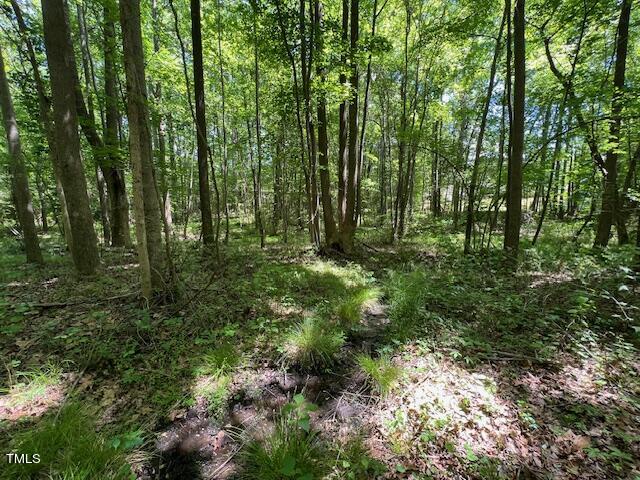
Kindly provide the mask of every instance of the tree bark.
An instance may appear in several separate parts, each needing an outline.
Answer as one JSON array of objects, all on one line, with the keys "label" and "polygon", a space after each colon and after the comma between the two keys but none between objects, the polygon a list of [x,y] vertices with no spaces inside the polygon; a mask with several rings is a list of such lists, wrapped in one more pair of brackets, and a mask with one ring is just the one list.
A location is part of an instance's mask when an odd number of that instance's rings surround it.
[{"label": "tree bark", "polygon": [[72,241],[70,221],[66,200],[61,179],[61,171],[56,152],[55,127],[51,114],[51,102],[46,93],[45,87],[39,71],[39,65],[36,59],[33,44],[30,38],[28,29],[24,21],[20,7],[16,0],[11,0],[12,7],[16,17],[19,31],[26,48],[27,57],[32,67],[35,86],[38,96],[38,110],[41,129],[47,141],[48,147],[48,156],[53,168],[56,185],[56,189],[62,214],[62,229],[68,250],[71,251],[72,245]]},{"label": "tree bark", "polygon": [[114,5],[109,2],[105,2],[104,11],[104,65],[105,121],[104,142],[106,153],[105,163],[108,167],[105,171],[111,209],[111,237],[112,247],[131,246],[131,239],[129,221],[129,204],[127,196],[123,163],[120,153],[120,147],[118,133],[119,114],[118,109],[118,92],[116,62],[116,46],[115,23],[117,19],[117,12]]},{"label": "tree bark", "polygon": [[262,145],[260,115],[260,99],[259,95],[260,89],[259,62],[257,27],[257,5],[253,2],[254,12],[253,28],[254,30],[254,80],[255,89],[254,93],[255,103],[256,152],[257,156],[257,168],[254,174],[254,187],[256,194],[256,203],[255,207],[256,221],[260,238],[260,244],[261,248],[265,248],[265,233],[262,215]]},{"label": "tree bark", "polygon": [[[620,140],[621,114],[623,106],[623,96],[625,83],[626,60],[628,47],[629,25],[632,0],[623,0],[617,31],[616,56],[613,84],[614,89],[611,112],[613,119],[610,125],[609,138],[611,145],[607,153],[604,166],[604,187],[602,195],[601,210],[598,221],[594,246],[604,247],[608,244],[612,224],[618,217],[618,207],[619,199],[617,186],[618,154],[618,145]],[[625,241],[626,236],[626,227],[618,222],[619,230],[618,234],[619,240]]]},{"label": "tree bark", "polygon": [[200,9],[200,0],[191,0],[191,25],[193,48],[193,63],[195,107],[197,138],[197,149],[200,204],[202,232],[202,240],[204,245],[212,245],[215,240],[213,229],[208,172],[206,129],[205,98],[204,87]]},{"label": "tree bark", "polygon": [[78,133],[78,119],[76,109],[76,64],[71,42],[70,30],[63,0],[42,0],[45,45],[50,74],[57,149],[63,187],[68,204],[73,205],[69,212],[71,233],[73,239],[71,252],[75,266],[80,274],[89,275],[94,273],[99,263],[99,256],[95,231],[87,191],[86,180],[80,154],[80,139]]},{"label": "tree bark", "polygon": [[[339,139],[338,162],[338,220],[341,227],[346,215],[346,195],[345,190],[347,182],[348,148],[348,125],[349,119],[348,100],[344,100],[339,107]],[[342,51],[340,63],[346,70],[347,66],[347,58],[344,50],[347,46],[349,30],[349,0],[342,0],[342,14],[341,35]],[[346,74],[342,70],[339,76],[339,81],[342,87],[346,89]]]},{"label": "tree bark", "polygon": [[521,221],[522,179],[522,167],[524,148],[525,92],[525,0],[516,0],[514,12],[514,32],[513,36],[514,56],[513,110],[513,116],[511,126],[511,153],[508,164],[508,181],[504,247],[513,257],[517,254],[519,246]]},{"label": "tree bark", "polygon": [[165,260],[162,245],[161,230],[161,214],[153,170],[151,140],[142,37],[140,19],[140,0],[120,0],[120,19],[123,35],[123,46],[127,91],[130,154],[133,171],[134,203],[138,254],[141,271],[142,293],[145,298],[149,299],[164,287]]},{"label": "tree bark", "polygon": [[39,244],[36,228],[31,194],[29,189],[28,176],[21,148],[20,138],[14,109],[9,87],[2,51],[0,49],[0,101],[9,154],[9,168],[11,179],[12,195],[16,210],[17,216],[23,235],[27,262],[34,263],[43,263],[43,259]]},{"label": "tree bark", "polygon": [[222,172],[223,176],[222,195],[222,201],[225,219],[225,229],[224,244],[228,244],[229,234],[229,217],[228,194],[228,157],[227,144],[226,121],[226,103],[225,88],[224,69],[221,43],[222,43],[221,4],[220,0],[217,0],[217,36],[218,56],[220,80],[221,92],[221,114],[223,142],[222,149]]},{"label": "tree bark", "polygon": [[[332,203],[329,168],[329,153],[327,127],[326,100],[324,91],[325,71],[322,61],[318,61],[316,71],[322,85],[317,102],[318,134],[318,154],[319,172],[321,188],[321,196],[325,234],[325,242],[327,246],[333,247],[337,240],[337,232]],[[314,24],[316,32],[315,36],[317,49],[317,54],[320,58],[323,54],[324,48],[323,17],[323,7],[320,0],[314,0]]]},{"label": "tree bark", "polygon": [[357,53],[359,37],[359,0],[351,0],[350,11],[350,84],[351,90],[348,105],[348,153],[347,174],[345,188],[345,209],[340,230],[340,242],[342,250],[349,253],[352,249],[356,226],[355,210],[356,206],[356,193],[358,189],[358,81]]}]

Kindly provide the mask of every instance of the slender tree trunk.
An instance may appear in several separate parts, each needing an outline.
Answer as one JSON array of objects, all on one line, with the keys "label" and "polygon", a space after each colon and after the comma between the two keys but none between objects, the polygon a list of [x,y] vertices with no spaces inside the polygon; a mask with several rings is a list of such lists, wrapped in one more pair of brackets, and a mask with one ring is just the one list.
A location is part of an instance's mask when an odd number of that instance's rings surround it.
[{"label": "slender tree trunk", "polygon": [[2,52],[0,49],[0,100],[9,154],[9,170],[11,178],[12,195],[16,210],[17,216],[23,235],[27,262],[34,263],[43,263],[43,259],[39,244],[36,228],[31,195],[29,188],[28,175],[24,162],[16,118],[6,73]]},{"label": "slender tree trunk", "polygon": [[49,97],[47,96],[44,84],[40,75],[39,64],[36,59],[32,42],[19,5],[16,0],[11,0],[12,7],[16,17],[19,31],[27,51],[27,56],[32,68],[35,86],[38,96],[38,110],[41,129],[46,139],[49,148],[48,155],[51,164],[53,168],[56,185],[56,190],[62,214],[62,221],[63,233],[69,252],[72,248],[72,241],[70,220],[64,191],[62,186],[61,171],[56,152],[56,139],[55,126],[51,114],[51,103]]},{"label": "slender tree trunk", "polygon": [[191,0],[191,25],[193,48],[193,63],[196,125],[197,142],[198,171],[202,237],[203,244],[207,246],[213,245],[215,238],[213,228],[208,169],[206,129],[205,98],[203,68],[202,45],[200,10],[200,0]]},{"label": "slender tree trunk", "polygon": [[[359,167],[358,171],[361,176],[361,174],[364,158],[366,134],[366,129],[369,101],[369,95],[372,78],[372,53],[370,52],[368,56],[364,94],[362,116],[362,120],[360,128],[359,153]],[[386,4],[378,11],[378,0],[374,0],[373,5],[373,12],[371,26],[371,39],[375,38],[377,19]],[[356,218],[360,220],[362,210],[361,187],[361,177],[358,180],[358,186],[356,206]]]},{"label": "slender tree trunk", "polygon": [[[316,247],[320,247],[319,208],[319,198],[317,188],[317,146],[315,128],[313,121],[311,109],[311,99],[310,84],[311,64],[313,60],[313,40],[307,41],[306,27],[305,6],[306,0],[300,0],[299,5],[300,9],[299,14],[299,28],[301,40],[300,52],[301,62],[301,73],[303,89],[305,124],[305,129],[309,162],[308,169],[309,173],[308,180],[309,185],[311,220],[312,241]],[[313,9],[310,9],[310,14],[313,19]],[[310,35],[313,38],[313,29]]]},{"label": "slender tree trunk", "polygon": [[478,136],[476,142],[475,154],[470,182],[468,195],[467,214],[465,228],[464,253],[467,254],[471,252],[471,240],[474,226],[475,200],[477,186],[479,173],[479,168],[482,156],[483,143],[489,109],[493,92],[498,61],[500,54],[503,33],[507,17],[511,14],[505,5],[502,21],[497,39],[490,71],[490,76],[480,124]]},{"label": "slender tree trunk", "polygon": [[[156,156],[156,166],[157,166],[160,201],[162,209],[163,221],[169,230],[169,234],[166,239],[169,243],[171,226],[173,222],[171,212],[171,198],[168,192],[168,176],[166,158],[166,124],[162,106],[162,82],[156,81],[152,90],[154,101],[154,107],[152,111],[152,123],[156,141],[154,152]],[[160,50],[160,42],[159,33],[162,28],[156,0],[152,0],[153,44],[154,55],[158,54]]]},{"label": "slender tree trunk", "polygon": [[148,299],[164,287],[164,278],[165,262],[161,236],[162,228],[161,213],[153,171],[151,136],[142,39],[140,19],[140,0],[121,0],[120,5],[120,19],[123,35],[123,46],[127,91],[130,154],[133,172],[134,204],[139,261],[141,270],[142,290],[143,297]]},{"label": "slender tree trunk", "polygon": [[[276,2],[277,16],[281,37],[291,65],[293,81],[293,94],[296,105],[296,117],[302,168],[304,176],[304,184],[307,201],[308,225],[311,242],[317,242],[317,233],[314,228],[313,207],[312,194],[310,186],[310,177],[305,156],[306,149],[305,144],[305,137],[301,115],[301,111],[298,76],[295,59],[287,38],[287,33],[282,15],[280,2]],[[302,216],[298,215],[299,221],[302,221]]]},{"label": "slender tree trunk", "polygon": [[[613,120],[610,124],[609,138],[611,145],[607,153],[604,166],[604,187],[602,195],[601,210],[598,221],[594,246],[606,247],[608,243],[612,224],[618,218],[618,205],[619,201],[617,188],[618,152],[618,145],[620,141],[621,114],[623,106],[623,98],[625,83],[626,60],[628,47],[629,25],[632,0],[623,0],[618,26],[616,49],[616,56],[613,85],[614,89],[611,109]],[[617,222],[619,229],[618,236],[620,241],[628,240],[624,224]]]},{"label": "slender tree trunk", "polygon": [[104,13],[104,66],[105,122],[104,141],[106,152],[106,161],[109,168],[106,169],[106,180],[111,206],[111,240],[113,246],[131,246],[131,239],[129,221],[129,204],[127,196],[124,172],[122,166],[124,162],[120,155],[118,132],[118,93],[116,63],[116,46],[115,24],[118,15],[114,5],[109,2],[105,2]]},{"label": "slender tree trunk", "polygon": [[224,244],[228,244],[229,234],[229,218],[228,195],[228,158],[227,145],[226,122],[226,104],[225,87],[224,70],[222,50],[222,40],[221,1],[217,0],[217,35],[218,57],[221,92],[221,114],[223,143],[222,148],[222,172],[223,176],[222,201],[225,219],[225,229]]},{"label": "slender tree trunk", "polygon": [[255,209],[257,227],[260,237],[260,244],[261,248],[265,248],[265,233],[262,215],[262,146],[260,114],[260,82],[259,59],[257,28],[257,19],[258,13],[256,3],[253,3],[254,11],[253,30],[254,28],[254,81],[255,89],[254,93],[255,103],[255,117],[256,139],[257,168],[254,175],[254,186],[256,202]]},{"label": "slender tree trunk", "polygon": [[405,168],[407,148],[406,138],[408,133],[407,110],[407,94],[409,51],[408,47],[411,24],[412,11],[408,0],[405,0],[405,9],[406,13],[404,43],[404,63],[400,91],[401,110],[400,129],[398,141],[398,176],[396,190],[396,196],[394,204],[393,221],[393,240],[400,240],[404,234],[404,218],[405,214],[404,210],[405,200],[407,194],[404,188],[405,179],[408,175],[408,167],[405,173]]},{"label": "slender tree trunk", "polygon": [[[321,188],[321,196],[325,234],[325,241],[327,246],[333,247],[337,240],[337,229],[332,205],[330,179],[329,166],[329,153],[327,128],[326,99],[324,91],[325,73],[325,69],[321,58],[317,63],[316,71],[321,83],[320,91],[317,102],[318,134],[318,152],[319,172]],[[318,58],[324,55],[323,9],[322,3],[318,0],[314,0],[314,23]]]},{"label": "slender tree trunk", "polygon": [[56,143],[61,175],[62,184],[68,204],[73,205],[69,212],[71,233],[73,239],[71,252],[75,266],[79,273],[85,275],[92,275],[99,264],[99,256],[95,231],[87,191],[86,180],[80,154],[80,139],[78,133],[78,120],[76,110],[76,64],[71,42],[71,34],[63,0],[42,0],[45,45],[51,80],[54,119],[56,130]]},{"label": "slender tree trunk", "polygon": [[[566,100],[566,93],[556,113],[556,136],[554,149],[546,192],[543,201],[539,221],[531,245],[535,245],[539,236],[547,212],[553,186],[554,174],[559,163],[559,158],[562,148],[562,134],[564,126],[563,121],[564,112]],[[543,132],[543,139],[544,143],[541,158],[541,164],[544,165],[546,159],[547,149],[546,128]]]},{"label": "slender tree trunk", "polygon": [[524,150],[525,89],[525,79],[526,75],[525,62],[525,0],[516,0],[514,12],[514,32],[513,36],[514,52],[513,116],[511,127],[512,146],[508,166],[507,208],[506,213],[504,248],[514,256],[516,255],[519,247],[521,219],[522,183],[522,166]]},{"label": "slender tree trunk", "polygon": [[[346,194],[348,155],[348,127],[349,119],[348,100],[345,99],[339,106],[339,131],[338,168],[338,220],[341,229],[346,215]],[[339,63],[344,67],[339,76],[339,81],[342,87],[346,87],[347,78],[344,72],[347,68],[347,57],[346,52],[349,36],[349,0],[342,0],[341,44],[343,49]]]},{"label": "slender tree trunk", "polygon": [[359,37],[359,0],[351,0],[350,11],[350,82],[351,90],[348,107],[348,152],[347,175],[345,185],[345,208],[340,230],[340,240],[341,248],[346,252],[350,252],[353,248],[353,242],[356,226],[355,210],[356,194],[358,187],[358,111],[358,77],[357,52]]}]

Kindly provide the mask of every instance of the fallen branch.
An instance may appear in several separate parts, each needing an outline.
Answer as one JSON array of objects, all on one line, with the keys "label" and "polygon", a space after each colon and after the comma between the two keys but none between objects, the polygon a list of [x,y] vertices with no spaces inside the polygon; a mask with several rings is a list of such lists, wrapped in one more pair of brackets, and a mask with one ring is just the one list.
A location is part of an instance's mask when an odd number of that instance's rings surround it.
[{"label": "fallen branch", "polygon": [[44,309],[51,308],[64,308],[64,307],[80,305],[90,303],[96,304],[103,303],[130,297],[140,294],[140,291],[134,291],[128,293],[105,298],[101,299],[97,299],[93,298],[67,302],[38,303],[28,303],[29,306],[35,308],[40,308]]}]

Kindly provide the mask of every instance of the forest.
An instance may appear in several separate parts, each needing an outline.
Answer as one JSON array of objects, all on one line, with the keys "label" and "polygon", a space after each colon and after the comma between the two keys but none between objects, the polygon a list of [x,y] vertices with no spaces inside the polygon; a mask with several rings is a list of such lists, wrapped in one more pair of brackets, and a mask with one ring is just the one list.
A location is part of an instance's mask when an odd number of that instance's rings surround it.
[{"label": "forest", "polygon": [[0,163],[0,480],[204,479],[291,480],[439,479],[640,480],[640,3],[627,0],[0,0],[0,102],[3,128]]}]

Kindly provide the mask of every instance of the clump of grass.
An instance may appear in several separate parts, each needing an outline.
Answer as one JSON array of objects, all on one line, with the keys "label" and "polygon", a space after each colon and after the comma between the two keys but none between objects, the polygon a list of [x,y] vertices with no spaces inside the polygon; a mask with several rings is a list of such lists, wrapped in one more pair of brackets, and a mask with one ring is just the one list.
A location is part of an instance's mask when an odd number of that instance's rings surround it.
[{"label": "clump of grass", "polygon": [[16,406],[28,404],[37,399],[45,396],[48,388],[55,386],[60,384],[62,372],[60,368],[52,364],[49,364],[44,367],[33,371],[23,372],[16,372],[14,377],[10,378],[10,388],[6,389],[1,389],[0,393],[6,393],[9,397],[9,402],[11,406]]},{"label": "clump of grass", "polygon": [[341,321],[350,327],[354,327],[360,322],[364,309],[368,306],[379,300],[380,296],[380,289],[373,287],[362,287],[357,290],[338,305],[336,309],[336,312]]},{"label": "clump of grass", "polygon": [[227,373],[240,364],[241,358],[232,344],[228,343],[223,343],[214,349],[204,355],[203,355],[201,363],[195,370],[195,375],[218,375],[222,373]]},{"label": "clump of grass", "polygon": [[387,355],[383,355],[375,359],[366,354],[360,354],[356,356],[356,361],[359,367],[366,377],[369,385],[373,390],[382,396],[386,396],[398,383],[402,372],[401,368],[393,364],[391,360]]},{"label": "clump of grass", "polygon": [[337,354],[344,343],[345,339],[343,332],[317,318],[308,317],[304,321],[293,328],[285,338],[283,355],[285,362],[296,364],[304,368],[321,368],[332,364]]},{"label": "clump of grass", "polygon": [[56,415],[50,415],[32,428],[16,433],[12,440],[9,451],[32,455],[39,454],[40,463],[6,464],[0,471],[0,480],[17,480],[39,478],[45,478],[65,480],[87,480],[106,478],[117,480],[131,478],[131,470],[125,459],[127,445],[114,446],[96,433],[92,416],[79,404],[68,404]]},{"label": "clump of grass", "polygon": [[317,479],[324,478],[328,470],[326,450],[320,441],[316,432],[311,429],[309,413],[317,409],[315,405],[306,401],[302,395],[296,395],[291,403],[284,406],[274,432],[263,442],[251,441],[241,455],[242,471],[240,475],[240,479],[281,480],[290,478],[303,479]]}]

